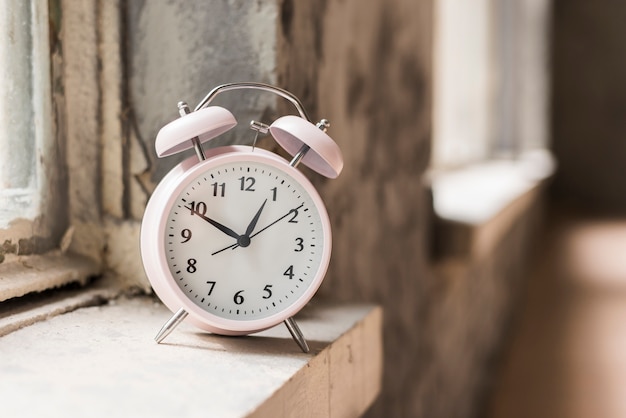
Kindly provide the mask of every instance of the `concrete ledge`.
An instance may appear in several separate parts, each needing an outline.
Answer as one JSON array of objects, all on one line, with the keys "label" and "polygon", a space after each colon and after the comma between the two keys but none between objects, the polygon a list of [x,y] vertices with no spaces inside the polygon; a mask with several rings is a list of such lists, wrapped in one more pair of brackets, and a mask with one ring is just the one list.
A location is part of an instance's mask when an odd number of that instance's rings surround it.
[{"label": "concrete ledge", "polygon": [[353,306],[311,305],[299,315],[298,322],[311,347],[311,354],[302,354],[283,325],[249,337],[224,337],[202,333],[183,323],[160,346],[153,342],[154,335],[171,314],[162,305],[148,298],[115,300],[107,305],[80,309],[22,329],[0,338],[0,410],[3,416],[72,417],[148,416],[155,417],[211,416],[220,417],[269,417],[314,416],[351,417],[361,415],[379,394],[382,369],[382,310],[373,306]]},{"label": "concrete ledge", "polygon": [[555,163],[548,151],[538,150],[527,154],[514,161],[490,161],[449,172],[431,173],[430,185],[433,199],[434,255],[436,259],[481,259],[489,256],[499,244],[502,236],[520,216],[527,213],[529,207],[537,202],[544,185],[555,170]]},{"label": "concrete ledge", "polygon": [[96,263],[85,257],[69,254],[61,254],[58,250],[44,255],[35,255],[21,256],[9,255],[0,266],[0,302],[35,292],[39,292],[63,286],[69,283],[86,283],[88,278],[100,274],[101,269]]}]

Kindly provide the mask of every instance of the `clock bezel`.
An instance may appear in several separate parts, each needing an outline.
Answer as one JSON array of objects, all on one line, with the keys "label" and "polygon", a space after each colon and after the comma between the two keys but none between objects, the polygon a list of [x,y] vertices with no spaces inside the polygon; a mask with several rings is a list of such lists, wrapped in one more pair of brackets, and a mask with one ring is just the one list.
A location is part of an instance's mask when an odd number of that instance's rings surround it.
[{"label": "clock bezel", "polygon": [[[207,152],[207,159],[199,162],[196,157],[191,157],[179,164],[166,175],[155,190],[146,207],[141,228],[141,250],[145,272],[156,294],[171,311],[175,312],[181,308],[190,313],[186,320],[204,330],[223,335],[243,335],[258,332],[276,325],[293,316],[305,306],[318,290],[326,274],[332,250],[332,236],[329,218],[323,201],[315,188],[306,176],[278,155],[262,149],[245,146],[227,146],[213,149]],[[196,305],[179,287],[168,266],[164,239],[168,214],[183,190],[202,173],[221,165],[235,162],[256,162],[266,164],[279,170],[301,185],[305,192],[309,195],[319,214],[322,228],[323,248],[318,269],[305,292],[286,308],[265,318],[248,320],[244,319],[228,319],[213,314]]]}]

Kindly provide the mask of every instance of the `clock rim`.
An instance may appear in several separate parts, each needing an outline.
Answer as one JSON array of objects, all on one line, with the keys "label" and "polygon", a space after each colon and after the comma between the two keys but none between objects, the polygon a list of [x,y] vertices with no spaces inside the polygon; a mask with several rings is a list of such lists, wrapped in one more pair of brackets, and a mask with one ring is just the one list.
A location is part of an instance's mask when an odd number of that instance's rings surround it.
[{"label": "clock rim", "polygon": [[[182,308],[189,314],[186,320],[204,330],[223,335],[243,335],[258,332],[276,325],[293,316],[305,306],[319,289],[327,271],[332,250],[332,235],[329,217],[324,203],[316,189],[304,174],[295,168],[290,166],[286,160],[279,156],[263,149],[246,146],[227,146],[213,149],[208,152],[206,160],[198,162],[197,157],[191,157],[178,164],[164,177],[153,193],[148,203],[142,220],[140,240],[142,260],[145,273],[156,294],[171,311],[175,312]],[[224,318],[213,314],[196,305],[179,287],[169,269],[165,252],[164,236],[169,212],[182,191],[200,174],[220,165],[233,162],[258,162],[272,166],[285,173],[302,186],[309,195],[320,216],[324,246],[317,272],[304,293],[286,308],[266,318],[249,320]]]}]

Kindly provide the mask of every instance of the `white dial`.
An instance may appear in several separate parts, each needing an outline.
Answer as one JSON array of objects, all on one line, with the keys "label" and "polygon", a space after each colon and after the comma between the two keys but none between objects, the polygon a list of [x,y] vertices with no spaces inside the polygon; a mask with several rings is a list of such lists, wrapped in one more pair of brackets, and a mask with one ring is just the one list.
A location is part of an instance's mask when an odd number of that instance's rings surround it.
[{"label": "white dial", "polygon": [[303,298],[309,299],[317,288],[328,262],[327,216],[318,196],[311,193],[312,188],[296,170],[261,160],[231,159],[231,161],[211,165],[192,178],[172,197],[170,209],[166,216],[163,240],[163,246],[168,267],[172,277],[184,295],[206,313],[228,320],[252,321],[267,318],[287,309]]}]

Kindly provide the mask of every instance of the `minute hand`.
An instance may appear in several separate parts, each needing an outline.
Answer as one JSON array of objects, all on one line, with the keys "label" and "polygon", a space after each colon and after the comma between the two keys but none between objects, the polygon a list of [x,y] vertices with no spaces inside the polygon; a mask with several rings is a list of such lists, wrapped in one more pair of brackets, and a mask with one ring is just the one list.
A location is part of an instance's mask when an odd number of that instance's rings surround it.
[{"label": "minute hand", "polygon": [[288,211],[287,213],[271,223],[258,231],[250,236],[250,238],[252,238],[285,218],[291,214],[298,211],[298,209],[302,208],[305,204],[303,202],[301,205]]},{"label": "minute hand", "polygon": [[218,229],[222,232],[236,239],[240,237],[236,232],[224,225],[206,216],[194,209],[190,207],[185,206],[185,208],[190,210],[193,214],[197,215]]},{"label": "minute hand", "polygon": [[[297,211],[304,206],[304,203],[299,206],[288,211],[287,213],[271,223],[260,230],[253,234],[248,237],[250,239],[272,226],[291,214]],[[238,241],[237,242],[219,250],[212,253],[211,255],[215,255],[229,249],[235,249],[241,246]],[[262,205],[261,209],[264,207]]]}]

